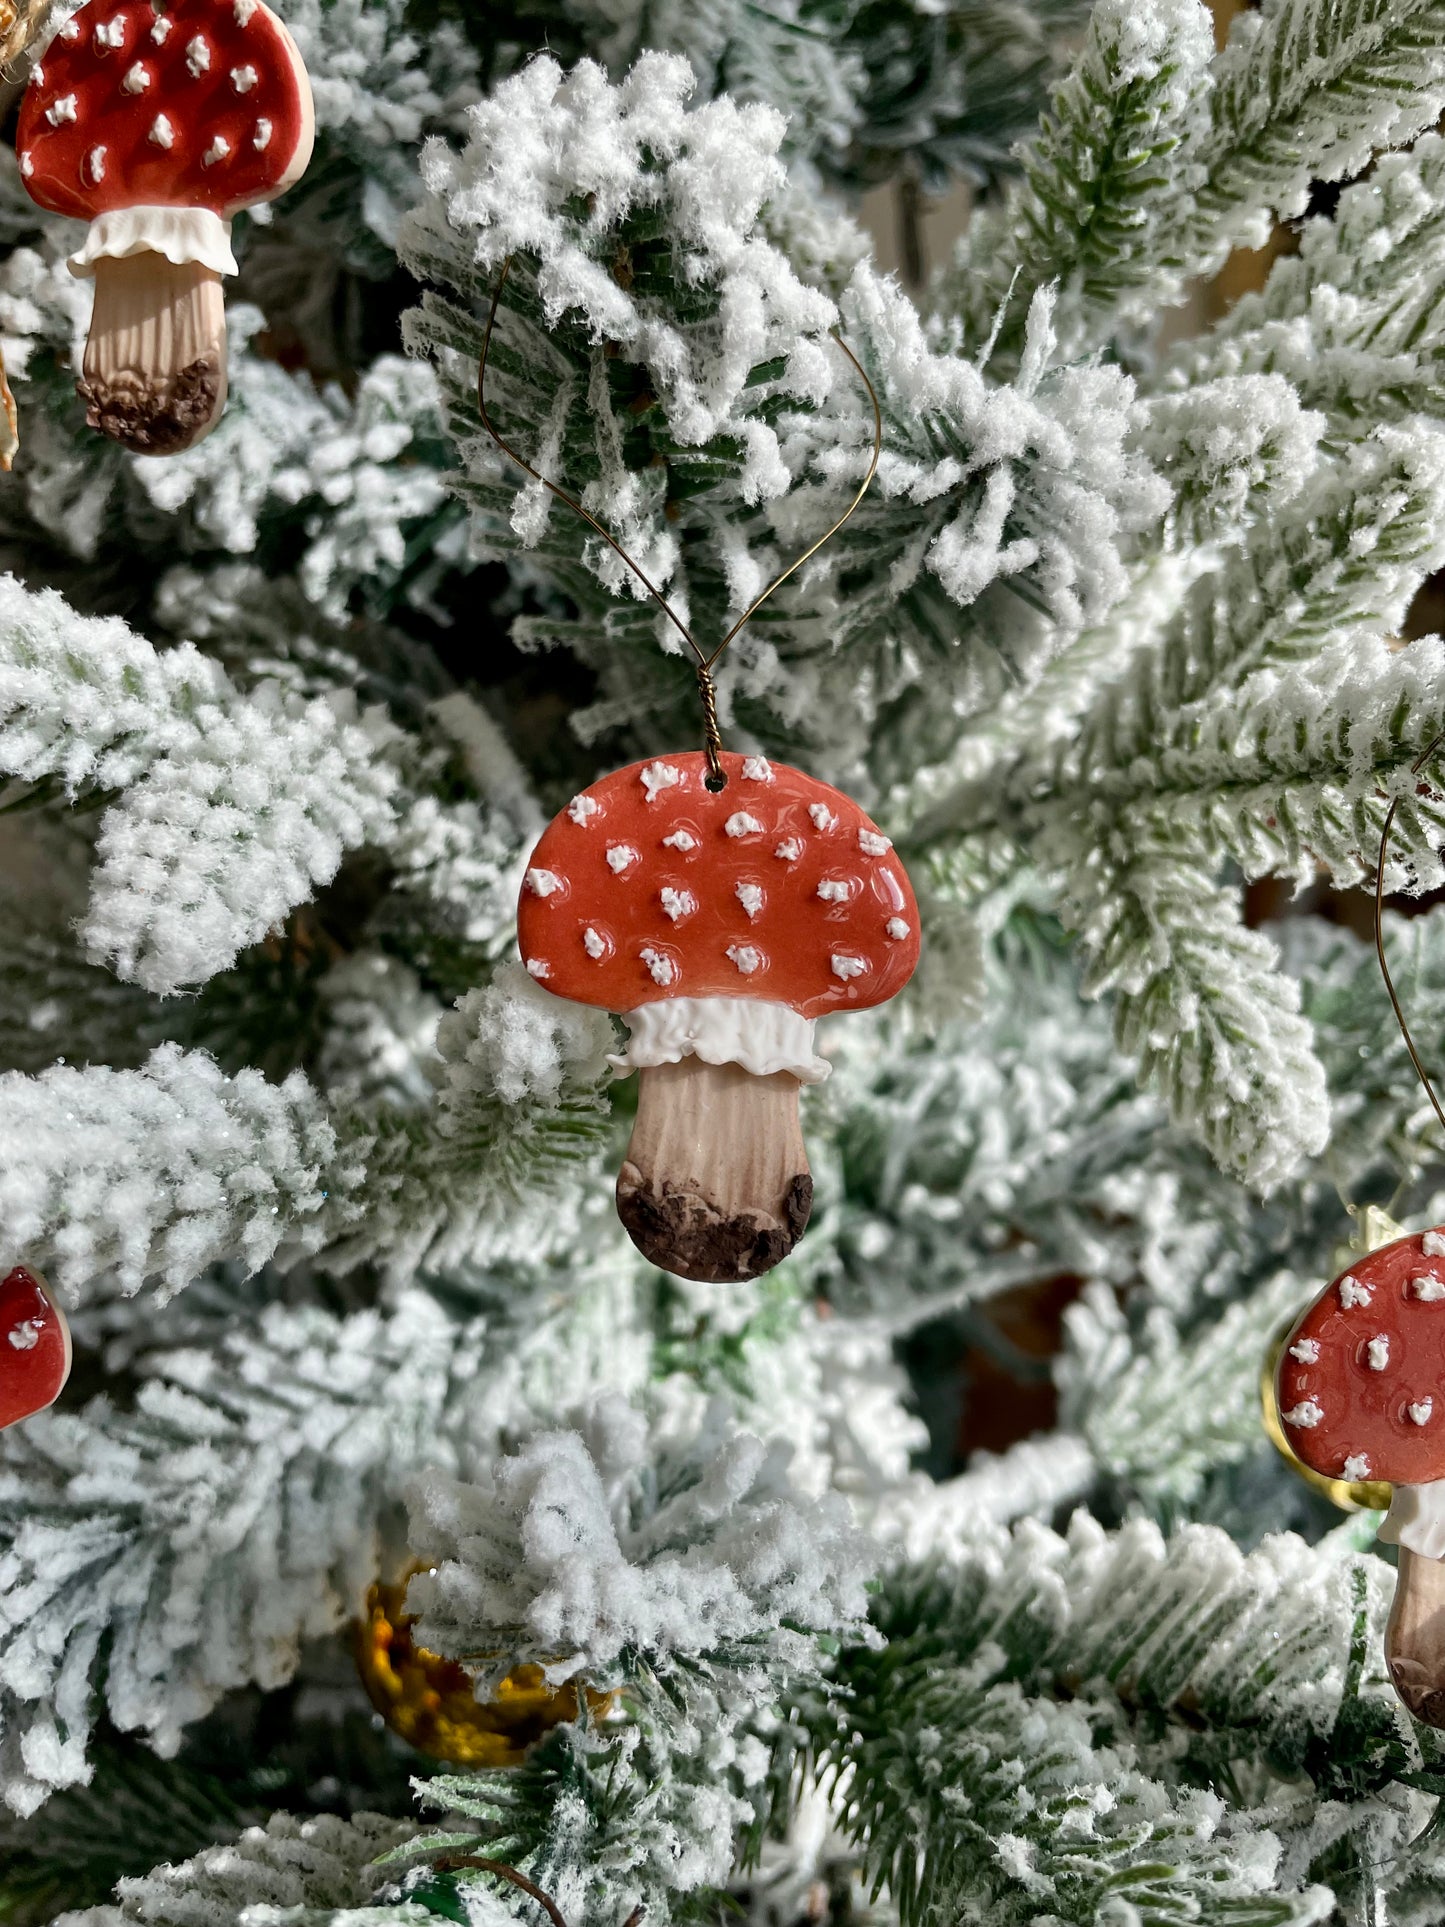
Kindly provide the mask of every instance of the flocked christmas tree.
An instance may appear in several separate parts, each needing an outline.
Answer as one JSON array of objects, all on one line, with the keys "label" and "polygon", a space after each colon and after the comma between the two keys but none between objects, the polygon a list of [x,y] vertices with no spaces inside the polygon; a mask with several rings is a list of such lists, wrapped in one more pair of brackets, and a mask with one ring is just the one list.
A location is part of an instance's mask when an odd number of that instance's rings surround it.
[{"label": "flocked christmas tree", "polygon": [[[288,0],[316,97],[318,151],[301,185],[235,231],[229,408],[209,440],[156,462],[87,433],[72,389],[90,296],[64,265],[75,238],[0,161],[0,341],[19,405],[22,452],[0,487],[0,839],[0,1263],[38,1266],[71,1310],[76,1369],[59,1405],[0,1436],[0,1920],[173,1923],[532,1921],[535,1904],[466,1860],[502,1859],[554,1896],[570,1924],[725,1917],[1011,1923],[1432,1923],[1445,1916],[1445,1740],[1404,1714],[1379,1660],[1391,1565],[1287,1469],[1260,1429],[1257,1376],[1273,1339],[1333,1271],[1352,1205],[1438,1223],[1445,1158],[1363,941],[1313,916],[1261,930],[1244,886],[1370,883],[1385,810],[1398,798],[1388,889],[1436,886],[1445,767],[1411,768],[1445,724],[1445,644],[1423,633],[1419,595],[1445,550],[1445,11],[1440,0],[1268,0],[1217,43],[1199,0],[828,0],[495,7]],[[488,387],[503,432],[614,531],[701,636],[716,636],[851,498],[872,451],[869,398],[828,337],[841,331],[880,398],[883,457],[864,507],[738,638],[718,672],[728,745],[799,765],[855,794],[907,855],[923,908],[924,962],[903,998],[822,1035],[833,1076],[806,1100],[818,1187],[813,1229],[781,1269],[744,1286],[688,1285],[644,1264],[607,1199],[630,1100],[607,1015],[548,996],[514,961],[515,894],[540,825],[604,769],[701,740],[692,667],[621,562],[496,451],[477,415],[476,364],[493,287],[510,256]],[[466,1769],[412,1750],[374,1715],[352,1656],[369,1589],[418,1567],[415,1638],[465,1667],[479,1705],[525,1699],[533,1726]],[[1044,1284],[1068,1298],[1053,1427],[960,1464],[961,1355],[1028,1370],[997,1311]],[[877,269],[855,208],[864,186],[974,184],[960,250],[917,301]],[[1386,923],[1396,977],[1429,1055],[1445,1021],[1445,910]],[[1291,237],[1263,283],[1210,326],[1183,319],[1202,282],[1284,222]]]}]

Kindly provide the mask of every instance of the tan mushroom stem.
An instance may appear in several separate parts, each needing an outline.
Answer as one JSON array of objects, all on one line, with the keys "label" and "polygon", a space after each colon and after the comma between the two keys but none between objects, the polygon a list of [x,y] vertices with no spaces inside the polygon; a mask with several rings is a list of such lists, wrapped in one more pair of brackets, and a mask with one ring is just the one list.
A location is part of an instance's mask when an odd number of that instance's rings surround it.
[{"label": "tan mushroom stem", "polygon": [[636,1121],[617,1185],[617,1210],[632,1240],[650,1261],[672,1274],[707,1282],[738,1282],[764,1273],[787,1255],[807,1227],[813,1187],[799,1123],[800,1078],[787,1070],[759,1076],[734,1063],[713,1064],[691,1054],[679,1061],[640,1068]]},{"label": "tan mushroom stem", "polygon": [[1415,1719],[1445,1730],[1445,1560],[1425,1556],[1399,1545],[1396,1593],[1385,1636],[1385,1659],[1397,1694]]},{"label": "tan mushroom stem", "polygon": [[219,417],[226,395],[225,317],[220,274],[197,261],[175,263],[150,250],[94,261],[95,303],[78,392],[87,405],[88,424],[140,454],[173,454],[199,441]]}]

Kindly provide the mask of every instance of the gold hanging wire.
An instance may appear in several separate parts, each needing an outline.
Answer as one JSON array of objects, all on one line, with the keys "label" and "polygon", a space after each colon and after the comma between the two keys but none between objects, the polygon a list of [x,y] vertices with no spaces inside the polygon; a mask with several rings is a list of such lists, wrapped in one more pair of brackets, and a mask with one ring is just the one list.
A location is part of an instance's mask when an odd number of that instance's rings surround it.
[{"label": "gold hanging wire", "polygon": [[[1395,1017],[1415,1071],[1441,1125],[1445,1132],[1445,1112],[1413,1039],[1392,979],[1386,955],[1383,933],[1384,882],[1390,834],[1400,801],[1397,795],[1390,802],[1382,827],[1377,866],[1374,911],[1374,935],[1378,963]],[[1411,766],[1411,776],[1417,776],[1445,742],[1445,731],[1431,741]]]},{"label": "gold hanging wire", "polygon": [[[546,1913],[553,1927],[568,1927],[565,1917],[552,1897],[515,1868],[501,1861],[478,1855],[460,1854],[439,1857],[431,1863],[433,1872],[447,1873],[468,1869],[476,1869],[510,1882],[538,1903]],[[646,1910],[640,1903],[627,1918],[624,1927],[639,1927]]]},{"label": "gold hanging wire", "polygon": [[693,655],[703,713],[705,750],[709,769],[708,786],[716,791],[727,783],[720,760],[722,745],[713,672],[725,650],[758,609],[844,526],[860,505],[875,476],[881,454],[882,436],[881,410],[876,391],[858,359],[838,334],[832,336],[859,376],[871,402],[874,426],[873,450],[865,477],[844,513],[758,595],[710,653],[702,648],[655,584],[602,523],[578,501],[532,466],[499,433],[488,412],[485,396],[485,380],[494,328],[513,257],[507,256],[491,300],[479,362],[477,386],[478,408],[483,427],[507,457],[587,523],[626,564],[684,639]]}]

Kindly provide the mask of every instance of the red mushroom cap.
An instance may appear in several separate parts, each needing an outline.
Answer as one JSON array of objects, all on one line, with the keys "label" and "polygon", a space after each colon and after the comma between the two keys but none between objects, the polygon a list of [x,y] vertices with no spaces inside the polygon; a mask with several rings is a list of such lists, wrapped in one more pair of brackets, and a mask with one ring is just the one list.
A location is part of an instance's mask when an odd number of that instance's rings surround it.
[{"label": "red mushroom cap", "polygon": [[1445,1232],[1429,1231],[1393,1242],[1361,1258],[1321,1293],[1289,1334],[1277,1368],[1276,1385],[1280,1413],[1291,1447],[1305,1464],[1330,1478],[1369,1479],[1408,1485],[1428,1484],[1445,1476]]},{"label": "red mushroom cap", "polygon": [[15,1267],[0,1282],[0,1430],[44,1410],[56,1399],[69,1374],[71,1359],[70,1335],[64,1315],[48,1295],[41,1277],[25,1267]]},{"label": "red mushroom cap", "polygon": [[745,998],[785,1005],[807,1017],[884,1003],[901,989],[915,969],[919,948],[917,908],[909,881],[889,840],[857,805],[837,790],[792,768],[737,754],[722,755],[727,785],[715,795],[704,786],[709,767],[702,752],[687,752],[629,766],[607,776],[574,798],[543,833],[529,864],[519,906],[519,943],[526,966],[545,987],[566,998],[623,1013],[671,996]]},{"label": "red mushroom cap", "polygon": [[243,207],[275,197],[300,176],[309,158],[313,128],[310,87],[299,51],[283,25],[259,0],[183,0],[158,15],[147,0],[90,0],[64,24],[33,72],[21,104],[16,141],[24,183],[32,198],[49,210],[80,219],[131,206],[195,206],[227,219]]}]

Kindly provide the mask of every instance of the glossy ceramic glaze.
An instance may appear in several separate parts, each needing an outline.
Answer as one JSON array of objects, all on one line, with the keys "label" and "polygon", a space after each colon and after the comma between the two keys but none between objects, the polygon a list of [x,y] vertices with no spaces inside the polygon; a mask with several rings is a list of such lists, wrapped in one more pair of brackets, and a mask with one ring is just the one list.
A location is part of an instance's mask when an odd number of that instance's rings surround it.
[{"label": "glossy ceramic glaze", "polygon": [[0,1282],[0,1428],[14,1424],[50,1406],[64,1385],[70,1370],[71,1351],[69,1331],[62,1311],[50,1298],[39,1275],[23,1267],[15,1267]]},{"label": "glossy ceramic glaze", "polygon": [[298,177],[310,155],[312,116],[310,89],[299,52],[281,22],[258,0],[182,0],[159,15],[147,0],[90,0],[60,30],[33,73],[21,104],[16,141],[24,185],[39,205],[77,219],[136,205],[204,207],[224,219],[243,207],[272,198]]},{"label": "glossy ceramic glaze", "polygon": [[[1290,1447],[1307,1466],[1331,1479],[1347,1478],[1346,1461],[1363,1457],[1369,1461],[1367,1478],[1415,1486],[1445,1477],[1445,1234],[1429,1232],[1396,1241],[1358,1259],[1316,1299],[1287,1336],[1277,1371],[1278,1404]],[[1315,1423],[1300,1423],[1312,1405],[1320,1412]]]},{"label": "glossy ceramic glaze", "polygon": [[530,861],[518,911],[522,957],[538,981],[558,995],[623,1013],[668,996],[748,998],[784,1004],[806,1017],[882,1003],[900,991],[916,967],[919,946],[917,906],[899,856],[869,817],[845,795],[795,769],[729,753],[721,759],[728,782],[716,795],[705,788],[706,758],[692,751],[639,763],[611,774],[576,797],[545,831]]}]

